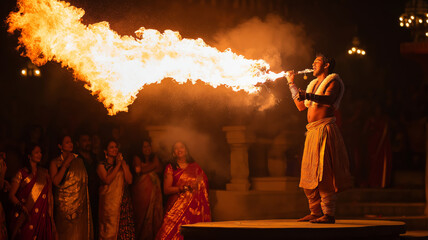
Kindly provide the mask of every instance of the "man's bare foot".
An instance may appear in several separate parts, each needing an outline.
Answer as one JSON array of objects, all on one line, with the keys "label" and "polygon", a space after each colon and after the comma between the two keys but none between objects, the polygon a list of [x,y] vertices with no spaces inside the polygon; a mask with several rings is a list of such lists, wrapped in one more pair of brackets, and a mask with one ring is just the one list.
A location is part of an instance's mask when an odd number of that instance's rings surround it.
[{"label": "man's bare foot", "polygon": [[323,216],[319,215],[321,216],[315,215],[310,214],[306,216],[297,220],[299,222],[309,221],[317,219]]},{"label": "man's bare foot", "polygon": [[335,217],[333,216],[325,215],[321,217],[316,219],[310,220],[311,223],[318,223],[331,224],[335,223]]}]

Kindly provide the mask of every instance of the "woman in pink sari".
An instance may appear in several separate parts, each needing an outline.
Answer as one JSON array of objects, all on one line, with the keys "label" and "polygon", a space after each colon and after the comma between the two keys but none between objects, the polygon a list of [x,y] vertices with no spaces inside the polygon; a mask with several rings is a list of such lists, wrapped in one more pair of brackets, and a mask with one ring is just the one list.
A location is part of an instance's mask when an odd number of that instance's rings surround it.
[{"label": "woman in pink sari", "polygon": [[138,240],[152,240],[155,238],[158,231],[161,226],[163,217],[162,198],[162,193],[160,181],[158,175],[162,170],[159,160],[152,150],[151,144],[149,140],[144,140],[140,146],[140,150],[141,154],[134,156],[133,163],[133,168],[135,173],[135,177],[132,188],[132,198],[134,209],[136,236]]},{"label": "woman in pink sari", "polygon": [[48,240],[57,239],[57,236],[53,219],[53,206],[52,185],[48,170],[38,166],[42,158],[41,147],[36,144],[27,146],[26,154],[29,159],[25,164],[26,166],[18,171],[18,172],[12,180],[11,189],[9,193],[9,197],[11,201],[15,206],[12,212],[11,227],[11,239],[21,239],[25,240],[40,239]]},{"label": "woman in pink sari", "polygon": [[187,147],[182,141],[174,143],[172,151],[173,158],[172,163],[167,165],[164,172],[164,193],[169,196],[166,208],[166,213],[164,217],[162,226],[155,239],[183,239],[183,237],[179,232],[180,226],[184,224],[190,224],[200,222],[206,222],[211,221],[211,215],[208,198],[208,181],[206,175],[197,163],[195,163],[189,152]]}]

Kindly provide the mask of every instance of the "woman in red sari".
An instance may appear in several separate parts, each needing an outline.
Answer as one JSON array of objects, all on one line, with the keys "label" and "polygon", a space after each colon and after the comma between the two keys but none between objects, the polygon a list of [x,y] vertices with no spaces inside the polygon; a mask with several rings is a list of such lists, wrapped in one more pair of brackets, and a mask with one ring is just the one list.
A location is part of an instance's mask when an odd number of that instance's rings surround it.
[{"label": "woman in red sari", "polygon": [[[9,183],[4,179],[7,168],[5,160],[6,158],[6,153],[1,151],[0,152],[0,191],[4,191],[4,192],[8,191]],[[3,198],[1,198],[0,205],[0,240],[7,240],[8,238],[6,220],[5,212],[2,204]]]},{"label": "woman in red sari", "polygon": [[183,237],[179,232],[180,226],[184,224],[190,224],[200,222],[206,222],[211,221],[211,215],[208,197],[208,181],[206,175],[197,163],[195,163],[189,152],[187,147],[183,142],[179,141],[173,145],[172,154],[173,158],[172,163],[167,165],[164,172],[164,193],[169,196],[166,208],[166,213],[164,217],[162,226],[155,239],[183,239]]},{"label": "woman in red sari", "polygon": [[133,163],[133,167],[135,174],[135,176],[132,188],[132,198],[134,209],[136,236],[138,240],[152,240],[155,238],[158,231],[161,226],[163,217],[162,198],[162,193],[160,181],[158,175],[162,170],[159,160],[152,150],[151,144],[149,140],[144,140],[140,146],[140,150],[141,154],[134,156]]},{"label": "woman in red sari", "polygon": [[52,185],[48,170],[38,166],[42,158],[41,147],[36,144],[27,146],[26,155],[30,158],[26,162],[24,168],[20,169],[12,180],[11,189],[9,193],[9,197],[11,201],[15,206],[12,212],[11,227],[11,239],[32,239],[42,239],[46,240],[57,239],[57,236],[53,219],[53,206]]}]

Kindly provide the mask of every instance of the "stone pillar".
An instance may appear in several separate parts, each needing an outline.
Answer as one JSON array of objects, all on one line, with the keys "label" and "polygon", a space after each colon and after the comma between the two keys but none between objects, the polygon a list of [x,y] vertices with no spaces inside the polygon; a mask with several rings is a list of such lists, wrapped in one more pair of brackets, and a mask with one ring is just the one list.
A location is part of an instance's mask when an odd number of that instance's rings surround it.
[{"label": "stone pillar", "polygon": [[158,125],[153,125],[151,126],[147,126],[146,129],[149,133],[149,135],[152,141],[152,148],[153,152],[157,152],[161,150],[162,148],[162,144],[164,144],[165,133],[166,133],[169,128],[170,130],[170,126],[162,125],[156,126]]},{"label": "stone pillar", "polygon": [[226,190],[231,191],[248,191],[250,187],[249,176],[248,151],[248,146],[250,138],[246,130],[246,127],[241,125],[242,126],[227,126],[223,128],[223,131],[226,132],[226,137],[227,141],[230,146],[230,160],[231,178],[231,182],[226,185]]},{"label": "stone pillar", "polygon": [[286,156],[287,145],[285,132],[283,132],[277,136],[273,141],[272,145],[268,153],[268,168],[269,176],[274,177],[282,177],[286,176],[287,161]]},{"label": "stone pillar", "polygon": [[292,136],[292,132],[287,131],[283,131],[275,137],[271,143],[268,153],[267,163],[269,176],[267,177],[255,177],[251,178],[252,189],[258,191],[276,191],[290,193],[296,193],[300,191],[298,186],[299,184],[299,178],[295,177],[287,176],[287,163],[286,152],[290,147]]},{"label": "stone pillar", "polygon": [[157,156],[162,163],[166,163],[170,159],[171,155],[170,149],[171,149],[170,135],[173,130],[173,127],[168,125],[153,125],[151,126],[147,126],[146,129],[147,130],[152,141],[152,148],[153,152],[157,154]]}]

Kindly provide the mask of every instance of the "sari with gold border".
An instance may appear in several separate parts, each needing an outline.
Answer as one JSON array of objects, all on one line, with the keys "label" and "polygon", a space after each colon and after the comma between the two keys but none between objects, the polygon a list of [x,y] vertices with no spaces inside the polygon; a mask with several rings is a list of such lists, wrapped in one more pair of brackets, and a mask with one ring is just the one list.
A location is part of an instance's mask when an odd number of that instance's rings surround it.
[{"label": "sari with gold border", "polygon": [[163,217],[162,196],[162,192],[159,178],[156,172],[153,171],[148,173],[136,176],[132,188],[132,199],[134,208],[135,224],[136,236],[138,240],[153,240],[161,226]]},{"label": "sari with gold border", "polygon": [[164,217],[162,226],[155,239],[183,239],[183,237],[179,231],[181,225],[186,224],[190,224],[200,222],[207,222],[211,221],[211,215],[208,197],[208,181],[206,175],[197,163],[191,163],[184,169],[177,168],[175,171],[169,163],[165,170],[165,174],[173,174],[173,186],[184,185],[192,186],[192,190],[172,195],[168,198],[166,209],[166,213]]},{"label": "sari with gold border", "polygon": [[6,223],[6,218],[4,209],[2,204],[0,202],[0,240],[6,240],[8,239],[8,235]]},{"label": "sari with gold border", "polygon": [[11,239],[39,239],[50,240],[55,239],[56,234],[55,225],[52,214],[53,210],[53,202],[51,182],[47,169],[38,167],[36,176],[35,177],[25,169],[20,169],[12,180],[12,181],[18,183],[19,187],[16,196],[23,206],[27,208],[29,212],[29,216],[15,209],[12,212],[12,216],[10,224],[11,228]]},{"label": "sari with gold border", "polygon": [[[99,239],[108,240],[124,239],[131,240],[135,239],[135,232],[133,216],[133,211],[129,191],[124,179],[124,174],[123,170],[119,170],[113,180],[110,184],[103,184],[100,186],[99,205]],[[98,163],[103,166],[106,170],[108,172],[113,170],[113,165],[109,164],[105,161]]]},{"label": "sari with gold border", "polygon": [[78,157],[72,161],[69,168],[59,186],[54,188],[55,210],[55,220],[59,235],[60,240],[72,240],[93,239],[93,227],[88,188],[88,177],[84,163],[82,159]]}]

